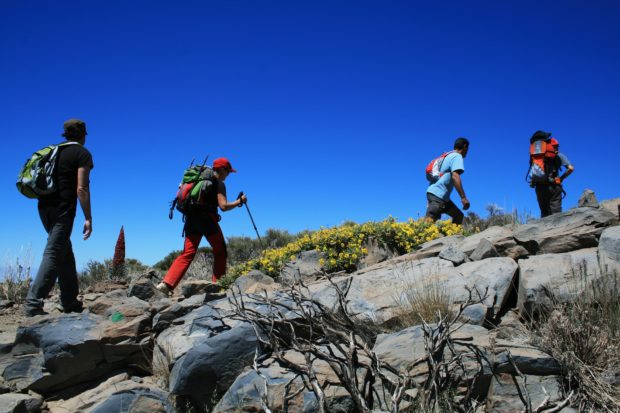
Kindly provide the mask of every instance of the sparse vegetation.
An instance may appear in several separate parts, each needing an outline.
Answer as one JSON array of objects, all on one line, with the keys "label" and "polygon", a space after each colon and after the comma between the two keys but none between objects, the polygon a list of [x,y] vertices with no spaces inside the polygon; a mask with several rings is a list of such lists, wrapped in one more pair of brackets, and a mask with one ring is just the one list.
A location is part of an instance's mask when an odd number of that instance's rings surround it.
[{"label": "sparse vegetation", "polygon": [[573,303],[562,303],[555,301],[549,315],[543,318],[534,328],[533,342],[548,352],[560,363],[567,390],[576,392],[573,407],[578,407],[580,412],[620,412],[620,389],[612,385],[605,377],[620,373],[620,288],[618,273],[605,273],[593,283],[586,274],[581,273],[583,291],[575,292]]},{"label": "sparse vegetation", "polygon": [[[89,260],[86,264],[83,270],[78,273],[79,282],[82,289],[95,284],[110,280],[112,272],[112,259],[107,259],[102,262],[95,260]],[[123,270],[125,275],[130,275],[146,271],[149,267],[140,262],[139,260],[131,258],[124,259]]]},{"label": "sparse vegetation", "polygon": [[2,277],[0,279],[0,299],[11,301],[15,303],[20,303],[24,301],[28,292],[32,278],[31,270],[32,266],[32,259],[29,249],[20,260],[19,257],[12,259],[7,259],[6,263],[3,269]]},{"label": "sparse vegetation", "polygon": [[450,294],[439,283],[430,281],[424,281],[419,283],[409,283],[402,286],[400,295],[394,298],[400,303],[400,308],[402,312],[397,315],[391,325],[393,331],[399,331],[408,327],[421,324],[425,321],[430,322],[434,322],[437,318],[446,317],[450,319],[454,316],[454,311]]},{"label": "sparse vegetation", "polygon": [[487,212],[487,217],[483,218],[474,212],[468,212],[463,223],[463,234],[468,235],[483,231],[492,226],[501,226],[519,224],[525,224],[534,218],[529,212],[521,212],[516,209],[509,213],[505,212],[501,207],[496,204],[488,204],[485,208]]}]

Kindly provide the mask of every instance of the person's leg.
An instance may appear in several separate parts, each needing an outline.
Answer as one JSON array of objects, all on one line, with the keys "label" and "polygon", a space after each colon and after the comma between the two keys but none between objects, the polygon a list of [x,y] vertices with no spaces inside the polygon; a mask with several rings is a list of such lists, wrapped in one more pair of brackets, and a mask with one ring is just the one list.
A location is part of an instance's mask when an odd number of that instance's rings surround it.
[{"label": "person's leg", "polygon": [[82,310],[82,303],[77,299],[79,292],[79,283],[77,275],[76,264],[71,242],[69,240],[65,256],[62,262],[59,266],[59,270],[58,281],[60,289],[60,298],[64,312],[69,312],[75,311],[78,312]]},{"label": "person's leg", "polygon": [[426,217],[430,218],[434,221],[440,220],[441,216],[445,209],[445,201],[438,197],[432,194],[427,192],[426,197],[427,195],[427,204]]},{"label": "person's leg", "polygon": [[39,212],[41,220],[45,228],[48,233],[48,237],[42,260],[35,278],[31,285],[27,296],[26,305],[26,312],[35,313],[43,308],[43,300],[48,296],[54,285],[62,265],[67,255],[67,249],[70,248],[70,237],[74,218],[67,216],[59,218],[55,207],[44,207],[40,205]]},{"label": "person's leg", "polygon": [[445,213],[451,217],[454,224],[462,225],[464,219],[464,215],[462,211],[450,200],[445,203]]},{"label": "person's leg", "polygon": [[562,205],[563,187],[560,185],[549,185],[549,213],[552,214],[560,213],[562,210]]},{"label": "person's leg", "polygon": [[549,191],[549,185],[536,185],[535,189],[538,203],[540,208],[541,218],[545,217],[551,214],[549,204],[550,200]]},{"label": "person's leg", "polygon": [[191,234],[193,235],[186,235],[183,251],[174,261],[163,280],[163,281],[169,288],[171,290],[177,286],[188,269],[196,254],[202,235]]},{"label": "person's leg", "polygon": [[214,284],[226,273],[227,257],[227,251],[224,237],[221,229],[215,217],[211,217],[213,218],[207,227],[206,237],[212,248],[214,257],[212,281]]}]

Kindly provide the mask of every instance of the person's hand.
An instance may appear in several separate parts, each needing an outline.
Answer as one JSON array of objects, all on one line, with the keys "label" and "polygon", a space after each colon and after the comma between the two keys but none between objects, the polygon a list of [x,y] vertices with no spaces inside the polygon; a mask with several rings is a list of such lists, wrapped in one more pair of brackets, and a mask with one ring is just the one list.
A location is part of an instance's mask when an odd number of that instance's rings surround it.
[{"label": "person's hand", "polygon": [[562,181],[563,180],[559,177],[556,177],[554,181],[556,183],[554,184],[561,185]]},{"label": "person's hand", "polygon": [[469,200],[465,197],[462,197],[461,200],[463,206],[463,210],[468,210],[470,208],[470,204]]},{"label": "person's hand", "polygon": [[83,239],[86,240],[89,238],[92,232],[92,224],[91,220],[85,220],[83,230]]}]

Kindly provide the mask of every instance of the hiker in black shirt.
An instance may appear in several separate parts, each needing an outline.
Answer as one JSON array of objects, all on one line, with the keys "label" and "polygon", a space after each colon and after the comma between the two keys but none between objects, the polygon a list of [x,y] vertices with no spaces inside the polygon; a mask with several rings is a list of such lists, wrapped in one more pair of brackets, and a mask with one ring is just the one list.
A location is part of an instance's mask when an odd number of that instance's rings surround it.
[{"label": "hiker in black shirt", "polygon": [[75,260],[70,239],[77,208],[78,199],[84,215],[83,239],[88,239],[92,232],[92,222],[89,183],[90,170],[94,167],[91,153],[83,147],[87,135],[85,123],[77,119],[70,119],[64,123],[64,136],[67,141],[76,143],[60,147],[55,174],[58,187],[57,191],[51,195],[39,198],[38,209],[41,220],[48,236],[43,258],[36,276],[29,289],[25,311],[26,316],[43,315],[43,299],[47,298],[58,278],[62,308],[64,312],[82,312],[82,303],[77,299],[79,287]]}]

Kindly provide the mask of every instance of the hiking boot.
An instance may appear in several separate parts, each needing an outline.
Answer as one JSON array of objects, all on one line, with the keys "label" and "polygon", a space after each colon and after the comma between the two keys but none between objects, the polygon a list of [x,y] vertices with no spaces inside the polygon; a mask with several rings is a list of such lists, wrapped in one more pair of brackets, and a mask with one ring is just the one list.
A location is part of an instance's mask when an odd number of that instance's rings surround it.
[{"label": "hiking boot", "polygon": [[44,311],[42,307],[30,307],[26,306],[28,307],[24,307],[23,312],[24,316],[29,317],[33,317],[41,315],[48,315],[48,313]]},{"label": "hiking boot", "polygon": [[172,292],[170,288],[166,283],[162,282],[156,286],[156,289],[168,296],[171,295],[171,291]]},{"label": "hiking boot", "polygon": [[83,311],[84,307],[82,302],[78,300],[74,303],[68,306],[62,306],[61,311],[64,313],[80,313]]}]

